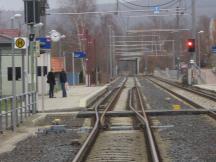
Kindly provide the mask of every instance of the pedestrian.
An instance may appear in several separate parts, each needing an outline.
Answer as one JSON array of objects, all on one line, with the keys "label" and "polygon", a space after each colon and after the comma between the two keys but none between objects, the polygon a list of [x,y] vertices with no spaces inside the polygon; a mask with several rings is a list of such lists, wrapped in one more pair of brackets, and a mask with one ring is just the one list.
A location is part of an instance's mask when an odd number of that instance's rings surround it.
[{"label": "pedestrian", "polygon": [[50,69],[52,70],[48,73],[47,78],[47,82],[49,85],[49,98],[54,98],[54,87],[56,83],[55,80],[55,75],[53,71],[53,69]]},{"label": "pedestrian", "polygon": [[67,77],[66,73],[64,69],[62,69],[62,71],[60,73],[60,81],[62,92],[63,97],[67,97],[66,88],[65,89],[65,84],[67,81]]}]

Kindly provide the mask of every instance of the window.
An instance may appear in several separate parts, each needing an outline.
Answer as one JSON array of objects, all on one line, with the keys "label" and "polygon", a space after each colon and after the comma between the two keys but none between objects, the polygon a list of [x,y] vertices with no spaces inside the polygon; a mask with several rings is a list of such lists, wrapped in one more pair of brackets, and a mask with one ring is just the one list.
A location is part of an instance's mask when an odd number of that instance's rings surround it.
[{"label": "window", "polygon": [[[41,73],[42,71],[41,66],[37,66],[37,76],[41,76],[42,74]],[[43,66],[44,76],[47,75],[47,66]]]},{"label": "window", "polygon": [[[15,72],[16,80],[17,80],[21,79],[21,67],[15,67]],[[8,74],[8,81],[12,81],[12,67],[8,67],[8,72],[7,70]]]}]

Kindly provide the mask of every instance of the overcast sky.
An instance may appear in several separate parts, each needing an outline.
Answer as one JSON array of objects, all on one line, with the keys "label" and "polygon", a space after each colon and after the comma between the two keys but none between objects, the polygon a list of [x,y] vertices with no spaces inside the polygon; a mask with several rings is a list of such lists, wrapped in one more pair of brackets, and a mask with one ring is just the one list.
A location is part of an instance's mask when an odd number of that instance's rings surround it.
[{"label": "overcast sky", "polygon": [[[0,0],[0,9],[9,10],[23,10],[23,0]],[[196,0],[199,8],[206,7],[208,7],[212,9],[212,7],[216,8],[216,0]],[[57,8],[58,6],[58,2],[61,1],[61,3],[65,0],[48,0],[51,10],[53,8]],[[116,2],[116,0],[95,0],[100,3]],[[161,1],[160,0],[157,0],[157,1]],[[163,1],[165,0],[161,0],[162,1]],[[147,0],[149,1],[151,0]]]},{"label": "overcast sky", "polygon": [[[23,0],[0,0],[0,9],[9,10],[23,10]],[[57,5],[60,0],[48,0],[50,7],[51,8],[56,8],[59,6]],[[97,2],[101,3],[114,2],[117,0],[97,0]],[[61,0],[61,2],[63,1],[65,0]]]}]

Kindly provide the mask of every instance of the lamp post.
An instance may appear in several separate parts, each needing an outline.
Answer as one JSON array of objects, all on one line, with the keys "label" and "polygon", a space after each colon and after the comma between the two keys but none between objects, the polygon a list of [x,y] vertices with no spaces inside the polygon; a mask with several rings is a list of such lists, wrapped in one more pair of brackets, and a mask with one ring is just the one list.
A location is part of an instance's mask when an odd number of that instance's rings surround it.
[{"label": "lamp post", "polygon": [[[16,102],[16,98],[15,100],[16,96],[16,72],[15,61],[14,46],[14,40],[12,37],[11,44],[12,62],[12,97],[13,95],[12,102],[12,111],[11,109],[12,114],[11,119],[12,117],[12,123],[11,123],[13,131],[16,131],[16,119],[17,121],[16,116],[17,118],[16,113],[16,108],[15,110]],[[11,27],[13,30],[14,26],[14,19],[21,16],[21,15],[16,14],[16,16],[15,14],[12,18],[11,16]]]},{"label": "lamp post", "polygon": [[201,34],[205,32],[202,30],[198,32],[198,52],[199,62],[198,63],[200,69],[201,66],[201,46],[200,48],[201,44]]},{"label": "lamp post", "polygon": [[109,51],[110,49],[109,54],[109,64],[110,72],[109,81],[111,81],[113,76],[112,70],[113,71],[112,69],[113,63],[112,57],[113,59],[112,54],[112,26],[111,25],[107,26],[109,27],[109,47],[110,47]]},{"label": "lamp post", "polygon": [[[11,20],[11,29],[14,29],[14,20],[17,19],[21,18],[22,15],[20,14],[16,14],[10,18]],[[19,22],[19,31],[20,29],[21,24]]]}]

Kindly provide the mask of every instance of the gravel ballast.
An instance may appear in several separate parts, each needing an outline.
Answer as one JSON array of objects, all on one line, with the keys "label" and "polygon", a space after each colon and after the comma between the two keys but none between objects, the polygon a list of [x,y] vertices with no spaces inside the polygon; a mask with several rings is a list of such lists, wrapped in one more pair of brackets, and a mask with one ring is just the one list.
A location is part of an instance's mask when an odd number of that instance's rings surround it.
[{"label": "gravel ballast", "polygon": [[[151,122],[154,127],[153,130],[156,141],[159,147],[161,157],[163,161],[168,162],[216,162],[216,121],[212,118],[206,115],[187,115],[177,115],[150,117]],[[142,92],[145,96],[151,109],[166,110],[173,109],[173,105],[176,104],[181,105],[181,109],[188,109],[193,107],[180,100],[166,92],[152,83],[146,80],[140,80],[142,87]]]},{"label": "gravel ballast", "polygon": [[45,121],[41,122],[45,125],[52,123],[53,119],[60,118],[61,120],[61,124],[66,126],[66,132],[61,133],[49,132],[48,134],[42,133],[38,133],[34,136],[29,137],[22,141],[17,143],[16,148],[10,152],[4,153],[0,155],[0,162],[71,162],[81,146],[83,141],[82,141],[88,133],[84,131],[80,128],[83,123],[83,119],[77,119],[70,115],[62,116],[58,117],[57,115],[53,116],[52,115],[46,117]]}]

